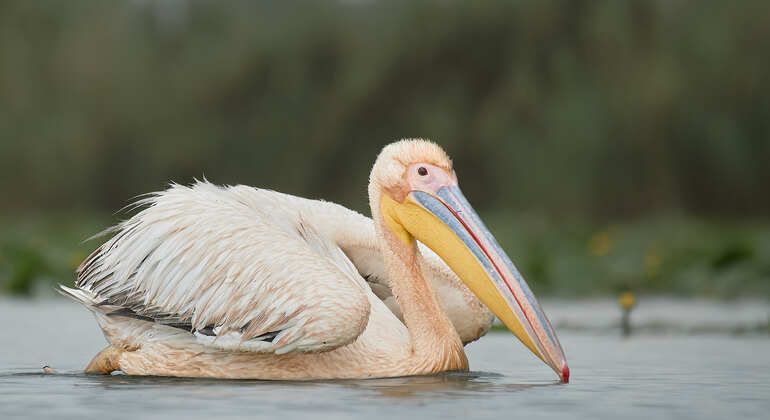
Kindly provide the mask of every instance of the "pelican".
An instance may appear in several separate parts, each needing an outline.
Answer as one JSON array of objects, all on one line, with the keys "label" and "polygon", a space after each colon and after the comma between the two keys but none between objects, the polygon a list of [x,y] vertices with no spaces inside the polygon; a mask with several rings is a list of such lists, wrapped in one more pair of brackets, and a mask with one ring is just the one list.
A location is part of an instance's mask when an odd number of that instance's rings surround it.
[{"label": "pelican", "polygon": [[136,202],[143,210],[108,231],[115,234],[97,249],[77,268],[75,289],[61,286],[62,292],[92,310],[109,344],[85,367],[88,373],[122,372],[131,375],[299,380],[390,377],[428,374],[469,369],[463,345],[485,334],[491,322],[490,310],[533,353],[553,369],[563,383],[569,380],[569,370],[558,337],[526,282],[461,193],[451,161],[440,147],[426,140],[412,139],[389,144],[379,153],[371,172],[368,190],[372,219],[338,205],[245,186],[220,187],[204,181],[188,187],[175,184]]}]

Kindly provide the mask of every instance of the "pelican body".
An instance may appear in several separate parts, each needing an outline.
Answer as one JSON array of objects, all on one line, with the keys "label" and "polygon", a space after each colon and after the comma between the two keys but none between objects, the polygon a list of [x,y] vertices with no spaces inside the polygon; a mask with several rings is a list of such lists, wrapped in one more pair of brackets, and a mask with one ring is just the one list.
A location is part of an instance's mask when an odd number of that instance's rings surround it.
[{"label": "pelican body", "polygon": [[90,255],[77,270],[76,288],[62,287],[62,292],[92,310],[109,344],[85,369],[90,373],[107,373],[118,370],[130,375],[298,380],[408,376],[469,369],[463,345],[485,334],[495,314],[531,352],[548,364],[565,383],[570,376],[563,350],[547,318],[521,275],[462,195],[449,158],[439,146],[425,140],[403,140],[384,147],[373,166],[368,189],[372,219],[338,205],[244,186],[220,187],[203,181],[188,187],[177,185],[136,202],[143,210],[110,230],[114,235]]}]

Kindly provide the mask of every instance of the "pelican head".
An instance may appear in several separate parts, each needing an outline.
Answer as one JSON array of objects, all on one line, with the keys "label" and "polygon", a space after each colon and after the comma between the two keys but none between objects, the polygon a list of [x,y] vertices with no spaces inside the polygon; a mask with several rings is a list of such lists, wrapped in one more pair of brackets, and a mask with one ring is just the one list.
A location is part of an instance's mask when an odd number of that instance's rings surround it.
[{"label": "pelican head", "polygon": [[431,142],[423,140],[403,140],[385,147],[377,158],[371,174],[369,192],[373,210],[400,242],[412,247],[417,239],[438,254],[468,287],[507,327],[525,346],[554,370],[563,382],[569,382],[569,371],[564,354],[555,332],[537,300],[522,276],[462,194],[450,159],[440,147]]}]

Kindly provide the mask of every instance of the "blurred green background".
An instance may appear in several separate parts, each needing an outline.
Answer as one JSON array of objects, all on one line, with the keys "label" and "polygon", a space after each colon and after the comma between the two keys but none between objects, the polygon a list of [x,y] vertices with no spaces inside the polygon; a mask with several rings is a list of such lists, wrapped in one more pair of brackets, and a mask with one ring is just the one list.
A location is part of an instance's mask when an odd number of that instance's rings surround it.
[{"label": "blurred green background", "polygon": [[174,0],[112,1],[0,1],[0,291],[17,294],[49,293],[54,282],[71,283],[73,268],[99,241],[81,241],[127,215],[113,213],[139,194],[160,189],[172,180],[183,184],[204,176],[216,183],[241,183],[335,201],[368,214],[366,192],[368,172],[380,147],[402,137],[428,137],[440,143],[453,158],[463,189],[538,293],[566,296],[613,294],[625,287],[645,293],[726,298],[740,296],[770,298],[770,3],[763,1],[523,1],[491,2],[437,1],[226,2]]}]

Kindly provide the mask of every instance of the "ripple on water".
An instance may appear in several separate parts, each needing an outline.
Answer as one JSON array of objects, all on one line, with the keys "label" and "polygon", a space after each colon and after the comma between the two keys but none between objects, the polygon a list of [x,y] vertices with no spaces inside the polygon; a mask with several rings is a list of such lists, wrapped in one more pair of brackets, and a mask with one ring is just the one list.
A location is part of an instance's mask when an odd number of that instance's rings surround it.
[{"label": "ripple on water", "polygon": [[[362,418],[372,420],[401,418],[493,418],[510,417],[615,419],[619,417],[645,419],[665,417],[690,418],[763,418],[770,409],[770,339],[760,336],[701,335],[697,336],[660,336],[646,335],[624,340],[612,334],[562,331],[560,337],[572,370],[571,384],[559,384],[553,372],[528,352],[508,333],[491,334],[466,347],[473,372],[418,377],[335,381],[291,382],[84,375],[79,371],[105,343],[88,312],[65,302],[48,305],[32,305],[0,306],[0,318],[13,320],[0,337],[0,418],[89,418],[97,415],[114,419],[183,418],[187,419],[234,418]],[[42,374],[41,367],[49,363],[58,373]]]}]

